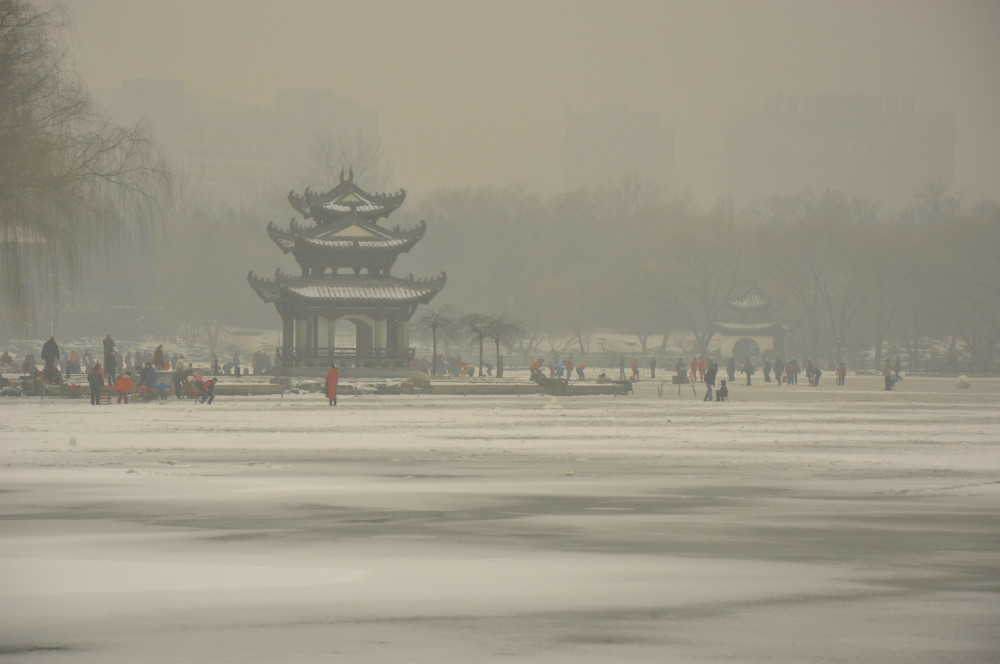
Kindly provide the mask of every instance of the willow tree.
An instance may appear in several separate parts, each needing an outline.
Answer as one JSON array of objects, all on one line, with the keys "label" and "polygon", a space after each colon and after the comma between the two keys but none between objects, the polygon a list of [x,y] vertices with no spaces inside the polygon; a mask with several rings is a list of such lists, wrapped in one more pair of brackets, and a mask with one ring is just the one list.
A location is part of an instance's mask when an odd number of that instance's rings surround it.
[{"label": "willow tree", "polygon": [[65,12],[59,8],[41,9],[24,0],[0,0],[0,217],[0,297],[21,328],[27,326],[34,316],[33,296],[47,292],[55,295],[59,277],[72,278],[82,261],[108,257],[122,237],[151,228],[170,196],[170,177],[144,123],[129,127],[115,126],[96,111],[65,50],[59,43],[59,34],[67,25]]}]

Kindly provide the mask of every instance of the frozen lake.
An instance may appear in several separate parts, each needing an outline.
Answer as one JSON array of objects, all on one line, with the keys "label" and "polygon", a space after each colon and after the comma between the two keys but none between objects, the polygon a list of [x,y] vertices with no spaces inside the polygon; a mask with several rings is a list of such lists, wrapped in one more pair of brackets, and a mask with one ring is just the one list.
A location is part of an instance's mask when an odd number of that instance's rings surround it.
[{"label": "frozen lake", "polygon": [[640,382],[633,397],[346,396],[332,409],[318,393],[273,397],[219,397],[210,408],[189,401],[93,407],[85,400],[0,399],[0,517],[0,653],[9,662],[719,662],[996,662],[1000,655],[1000,379],[974,379],[971,389],[956,389],[954,379],[909,377],[893,392],[883,392],[881,377],[852,377],[839,389],[828,372],[821,387],[731,386],[731,403],[705,403],[668,385],[661,399],[653,383]]}]

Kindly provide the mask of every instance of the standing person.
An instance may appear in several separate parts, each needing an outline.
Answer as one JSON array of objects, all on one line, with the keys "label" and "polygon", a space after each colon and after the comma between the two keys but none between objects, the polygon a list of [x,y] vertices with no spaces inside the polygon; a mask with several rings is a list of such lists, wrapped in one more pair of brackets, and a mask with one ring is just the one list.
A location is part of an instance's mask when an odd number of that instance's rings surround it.
[{"label": "standing person", "polygon": [[585,378],[585,374],[586,364],[585,360],[581,360],[581,363],[576,366],[576,372],[579,380],[584,382]]},{"label": "standing person", "polygon": [[697,378],[698,362],[697,358],[692,358],[690,365],[690,369],[688,378],[690,382],[694,382]]},{"label": "standing person", "polygon": [[703,401],[713,401],[713,388],[715,384],[715,381],[718,370],[718,365],[714,363],[709,367],[708,367],[704,375],[704,382],[706,386],[706,393]]},{"label": "standing person", "polygon": [[704,380],[707,368],[709,367],[708,363],[706,359],[703,355],[699,355],[698,360],[698,367],[699,377]]},{"label": "standing person", "polygon": [[840,362],[836,370],[836,382],[838,386],[844,386],[846,379],[846,366],[844,362]]},{"label": "standing person", "polygon": [[727,363],[727,373],[729,382],[731,383],[735,381],[736,361],[734,356],[731,356]]},{"label": "standing person", "polygon": [[632,376],[633,382],[638,382],[639,374],[639,368],[638,361],[637,357],[633,359],[631,366]]},{"label": "standing person", "polygon": [[771,364],[770,360],[765,360],[763,367],[763,373],[765,382],[767,383],[771,382]]},{"label": "standing person", "polygon": [[115,351],[112,350],[105,354],[105,362],[104,369],[107,379],[109,385],[113,385],[118,373],[118,360]]},{"label": "standing person", "polygon": [[573,358],[571,353],[565,360],[564,362],[566,374],[566,379],[568,383],[572,378],[574,367],[574,363]]},{"label": "standing person", "polygon": [[782,384],[782,376],[784,369],[783,359],[779,356],[777,356],[774,363],[774,372],[775,380],[779,386]]},{"label": "standing person", "polygon": [[678,358],[677,362],[675,366],[675,371],[677,379],[677,384],[684,384],[688,382],[686,373],[684,363],[682,358]]},{"label": "standing person", "polygon": [[625,358],[623,355],[619,357],[619,380],[626,380],[625,367]]},{"label": "standing person", "polygon": [[109,358],[114,351],[116,345],[110,334],[107,334],[103,341],[104,363],[105,371],[110,372],[111,370],[111,363]]},{"label": "standing person", "polygon": [[174,386],[176,399],[181,399],[183,396],[183,387],[188,378],[192,376],[194,372],[192,369],[181,369],[177,368],[172,375],[172,382]]},{"label": "standing person", "polygon": [[117,380],[114,386],[115,390],[118,394],[117,404],[121,404],[123,400],[126,405],[128,404],[128,395],[130,391],[134,391],[135,387],[128,373],[123,373]]},{"label": "standing person", "polygon": [[884,363],[883,371],[882,372],[884,377],[885,385],[884,389],[887,391],[893,390],[893,370],[887,358]]},{"label": "standing person", "polygon": [[41,352],[41,358],[45,361],[44,368],[46,371],[55,366],[56,363],[60,356],[59,348],[54,338],[55,337],[50,337],[43,345]]},{"label": "standing person", "polygon": [[91,399],[91,405],[100,405],[101,392],[104,386],[104,375],[100,363],[96,363],[92,369],[88,372],[87,376]]},{"label": "standing person", "polygon": [[160,370],[165,368],[165,356],[163,346],[159,345],[154,351],[152,365],[156,370]]},{"label": "standing person", "polygon": [[649,363],[650,371],[650,375],[651,379],[655,379],[656,367],[657,362],[655,354],[651,356]]},{"label": "standing person", "polygon": [[234,375],[238,376],[241,375],[240,370],[240,360],[238,352],[234,352],[233,359],[233,363]]},{"label": "standing person", "polygon": [[740,371],[746,375],[746,386],[751,386],[751,379],[755,369],[755,368],[748,357]]},{"label": "standing person", "polygon": [[326,383],[326,395],[329,400],[329,406],[337,406],[337,388],[339,380],[339,371],[334,363],[330,363],[329,369],[325,377]]}]

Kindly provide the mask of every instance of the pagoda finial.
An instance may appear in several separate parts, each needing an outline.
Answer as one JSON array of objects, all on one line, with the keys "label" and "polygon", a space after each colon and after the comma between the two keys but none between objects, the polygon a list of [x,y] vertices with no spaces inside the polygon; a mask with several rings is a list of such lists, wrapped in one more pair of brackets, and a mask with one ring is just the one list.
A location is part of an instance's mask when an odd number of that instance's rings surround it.
[{"label": "pagoda finial", "polygon": [[340,183],[342,184],[344,181],[344,172],[343,167],[340,172]]},{"label": "pagoda finial", "polygon": [[349,167],[349,175],[348,180],[349,182],[353,182],[353,176],[354,178],[353,171],[353,166]]}]

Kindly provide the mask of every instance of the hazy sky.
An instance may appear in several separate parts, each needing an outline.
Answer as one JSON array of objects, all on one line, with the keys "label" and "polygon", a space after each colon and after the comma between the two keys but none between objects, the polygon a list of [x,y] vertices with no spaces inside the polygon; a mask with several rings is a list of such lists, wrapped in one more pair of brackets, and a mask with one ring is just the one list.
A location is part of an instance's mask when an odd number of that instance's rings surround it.
[{"label": "hazy sky", "polygon": [[622,103],[634,110],[657,113],[675,132],[675,189],[689,188],[700,205],[707,205],[726,190],[726,116],[731,112],[764,110],[765,100],[776,94],[915,94],[918,110],[953,110],[956,115],[956,187],[971,197],[1000,195],[1000,1],[815,1],[684,2],[609,0],[398,1],[256,0],[64,0],[72,12],[79,65],[92,88],[114,88],[130,77],[184,80],[188,94],[228,98],[271,107],[276,88],[327,88],[377,111],[381,135],[398,184],[413,192],[445,186],[523,183],[545,190],[564,187],[565,108],[594,113],[602,104]]}]

